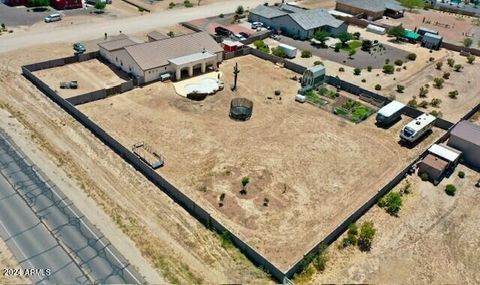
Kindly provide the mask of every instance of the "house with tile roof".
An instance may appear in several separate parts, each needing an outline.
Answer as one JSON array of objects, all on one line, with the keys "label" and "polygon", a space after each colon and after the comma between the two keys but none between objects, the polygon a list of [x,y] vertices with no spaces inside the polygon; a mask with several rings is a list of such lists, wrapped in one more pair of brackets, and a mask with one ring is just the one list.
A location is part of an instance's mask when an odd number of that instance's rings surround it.
[{"label": "house with tile roof", "polygon": [[127,39],[123,39],[99,44],[100,54],[107,60],[132,76],[138,78],[140,82],[146,83],[158,80],[167,73],[173,75],[176,80],[180,80],[185,72],[189,76],[193,76],[195,70],[205,73],[208,68],[216,70],[219,64],[223,59],[223,48],[206,32],[199,32],[160,40],[143,43],[136,43]]},{"label": "house with tile roof", "polygon": [[286,4],[279,6],[280,7],[260,5],[249,11],[249,22],[261,22],[264,26],[268,26],[285,35],[303,40],[306,39],[312,38],[316,31],[325,31],[335,36],[347,31],[347,24],[329,14],[327,10],[323,9],[316,9],[308,10]]}]

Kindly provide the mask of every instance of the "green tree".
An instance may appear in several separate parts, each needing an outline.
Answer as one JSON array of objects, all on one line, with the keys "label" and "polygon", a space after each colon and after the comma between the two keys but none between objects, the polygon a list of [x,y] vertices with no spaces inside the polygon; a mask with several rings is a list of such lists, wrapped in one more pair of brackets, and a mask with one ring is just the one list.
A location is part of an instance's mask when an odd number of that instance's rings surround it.
[{"label": "green tree", "polygon": [[399,93],[403,93],[404,89],[405,91],[405,86],[403,85],[398,84],[397,87],[397,92]]},{"label": "green tree", "polygon": [[458,90],[453,90],[455,91],[450,91],[448,94],[449,97],[453,99],[457,99],[457,97],[459,94]]},{"label": "green tree", "polygon": [[38,7],[49,6],[50,4],[50,0],[32,0],[31,3],[32,6],[34,7]]},{"label": "green tree", "polygon": [[455,60],[452,58],[448,58],[447,60],[447,64],[451,67],[453,67],[455,64]]},{"label": "green tree", "polygon": [[308,58],[312,57],[312,55],[311,51],[307,50],[302,50],[301,53],[301,57],[304,58]]},{"label": "green tree", "polygon": [[395,37],[397,41],[402,37],[404,36],[405,32],[405,30],[402,25],[397,26],[393,27],[388,30],[388,35]]},{"label": "green tree", "polygon": [[356,75],[360,75],[361,73],[361,69],[359,68],[355,68],[353,72],[355,76]]},{"label": "green tree", "polygon": [[387,64],[383,66],[383,72],[387,74],[393,74],[394,72],[394,66],[392,65]]},{"label": "green tree", "polygon": [[363,40],[362,43],[361,50],[366,52],[370,52],[371,48],[372,48],[373,44],[371,40]]},{"label": "green tree", "polygon": [[106,3],[101,1],[97,1],[95,4],[95,9],[100,10],[104,10],[106,6]]},{"label": "green tree", "polygon": [[327,250],[327,246],[323,244],[321,244],[319,249],[319,253],[317,254],[313,260],[313,264],[316,270],[320,272],[322,272],[325,270],[327,261],[328,261]]},{"label": "green tree", "polygon": [[463,68],[464,67],[460,64],[456,64],[454,67],[454,69],[456,72],[460,72]]},{"label": "green tree", "polygon": [[361,251],[369,251],[371,248],[374,236],[375,236],[376,230],[374,226],[373,222],[364,222],[361,227],[358,240],[358,245]]},{"label": "green tree", "polygon": [[323,46],[324,44],[325,46],[325,41],[327,41],[330,36],[330,34],[328,32],[324,31],[316,31],[314,35],[314,39],[321,42]]},{"label": "green tree", "polygon": [[444,62],[440,61],[436,63],[436,68],[437,70],[441,70],[443,65],[443,63]]},{"label": "green tree", "polygon": [[445,80],[442,78],[434,78],[434,82],[433,86],[438,89],[442,89],[443,88],[443,84]]},{"label": "green tree", "polygon": [[390,215],[394,215],[396,216],[400,210],[402,206],[402,199],[401,195],[397,192],[391,192],[385,196],[385,209]]},{"label": "green tree", "polygon": [[453,185],[452,184],[448,184],[445,189],[445,193],[446,191],[447,195],[451,196],[454,196],[456,192],[456,187]]},{"label": "green tree", "polygon": [[463,39],[463,43],[464,47],[468,48],[473,44],[473,40],[469,37],[467,37]]},{"label": "green tree", "polygon": [[399,1],[401,5],[411,10],[416,8],[420,9],[424,7],[425,5],[425,1],[423,0],[401,0]]},{"label": "green tree", "polygon": [[236,10],[235,13],[238,15],[242,15],[245,11],[243,6],[241,5],[239,5]]},{"label": "green tree", "polygon": [[350,41],[352,39],[352,35],[349,33],[345,32],[338,34],[338,38],[341,42],[342,46],[345,46],[346,44],[346,42]]}]

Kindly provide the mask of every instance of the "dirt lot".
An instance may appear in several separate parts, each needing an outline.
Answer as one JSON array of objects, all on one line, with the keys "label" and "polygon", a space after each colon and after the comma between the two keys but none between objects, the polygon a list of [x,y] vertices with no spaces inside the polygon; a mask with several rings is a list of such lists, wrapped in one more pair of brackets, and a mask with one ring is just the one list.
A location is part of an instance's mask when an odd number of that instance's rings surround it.
[{"label": "dirt lot", "polygon": [[[76,63],[54,68],[37,71],[33,73],[38,76],[62,97],[67,98],[106,88],[112,87],[126,81],[126,76],[124,75],[118,70],[109,68],[109,66],[104,64],[97,59]],[[60,89],[59,82],[66,81],[70,81],[73,80],[78,80],[78,89]],[[120,76],[124,78],[123,80]]]},{"label": "dirt lot", "polygon": [[[324,273],[315,275],[307,283],[315,284],[324,283],[362,283],[383,284],[387,283],[408,284],[434,284],[438,283],[451,284],[478,284],[480,280],[480,264],[478,260],[480,253],[480,229],[477,222],[480,217],[480,210],[477,205],[480,198],[480,189],[473,186],[480,177],[480,173],[459,165],[456,172],[448,179],[444,179],[437,188],[428,182],[422,182],[417,175],[408,178],[412,185],[412,193],[404,197],[404,204],[398,217],[392,217],[379,207],[372,208],[359,222],[372,221],[377,230],[370,253],[364,253],[355,248],[339,249],[338,246],[341,239],[329,248],[329,263]],[[448,183],[456,186],[457,192],[454,197],[447,196],[444,190]],[[466,175],[464,179],[457,177],[458,171],[464,171]]]},{"label": "dirt lot", "polygon": [[480,36],[480,25],[474,24],[479,21],[476,18],[462,15],[432,10],[425,11],[424,9],[420,11],[410,12],[406,12],[404,18],[383,20],[380,21],[390,25],[397,25],[401,23],[405,28],[412,30],[416,28],[423,27],[438,31],[441,36],[443,36],[446,41],[454,43],[461,43],[467,35],[473,37],[475,46]]},{"label": "dirt lot", "polygon": [[302,7],[304,7],[310,9],[319,8],[330,9],[334,9],[335,7],[335,1],[333,0],[299,0],[295,1],[291,1]]},{"label": "dirt lot", "polygon": [[4,53],[0,59],[0,91],[10,96],[0,96],[0,125],[39,167],[49,174],[49,178],[60,187],[75,204],[105,235],[112,243],[146,278],[148,282],[153,284],[174,283],[191,284],[206,283],[249,283],[268,284],[270,280],[261,270],[255,267],[236,249],[222,246],[218,235],[209,231],[117,155],[97,139],[64,111],[39,91],[20,74],[20,65],[70,55],[71,44],[49,44],[9,53]]},{"label": "dirt lot", "polygon": [[[301,257],[303,253],[317,242],[363,203],[440,134],[438,130],[413,150],[398,146],[398,132],[404,121],[387,130],[375,128],[373,117],[358,125],[349,124],[340,118],[307,104],[302,105],[294,102],[293,97],[300,85],[289,78],[293,73],[251,55],[222,63],[220,70],[224,72],[224,80],[227,86],[233,81],[231,71],[235,62],[239,63],[241,73],[239,77],[239,91],[233,95],[229,88],[201,102],[194,102],[176,95],[171,84],[157,83],[100,101],[80,106],[81,110],[127,147],[143,140],[166,157],[166,165],[159,172],[205,207],[213,214],[277,264],[280,268],[285,269]],[[243,95],[254,102],[254,113],[249,122],[235,122],[228,118],[230,99]],[[249,176],[246,195],[240,194],[242,177]],[[219,196],[225,192],[224,206],[219,208]],[[282,90],[282,100],[273,95],[275,89]],[[266,197],[268,206],[263,206]],[[381,150],[382,156],[375,155]],[[269,81],[277,84],[264,84]]]}]

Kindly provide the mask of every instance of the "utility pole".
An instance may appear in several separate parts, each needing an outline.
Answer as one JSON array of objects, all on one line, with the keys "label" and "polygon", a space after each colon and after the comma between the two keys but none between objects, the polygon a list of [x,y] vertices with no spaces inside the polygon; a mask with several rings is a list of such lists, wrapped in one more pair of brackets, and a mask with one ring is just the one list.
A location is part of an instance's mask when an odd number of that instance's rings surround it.
[{"label": "utility pole", "polygon": [[231,90],[234,91],[236,91],[237,87],[237,79],[238,75],[240,72],[240,70],[238,68],[238,63],[236,63],[234,69],[233,73],[234,75],[234,85],[233,85]]}]

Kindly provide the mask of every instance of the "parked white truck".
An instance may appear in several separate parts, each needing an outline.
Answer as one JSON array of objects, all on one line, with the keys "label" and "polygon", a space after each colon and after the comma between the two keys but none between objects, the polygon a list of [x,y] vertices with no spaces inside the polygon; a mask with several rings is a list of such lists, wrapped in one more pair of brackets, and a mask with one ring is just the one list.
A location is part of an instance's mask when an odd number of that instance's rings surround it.
[{"label": "parked white truck", "polygon": [[411,143],[415,142],[417,140],[430,130],[431,130],[435,123],[436,117],[429,114],[422,114],[404,126],[400,132],[400,136],[401,140]]}]

